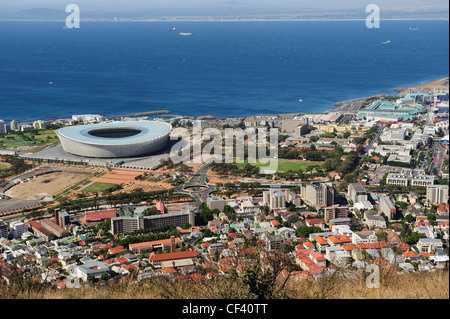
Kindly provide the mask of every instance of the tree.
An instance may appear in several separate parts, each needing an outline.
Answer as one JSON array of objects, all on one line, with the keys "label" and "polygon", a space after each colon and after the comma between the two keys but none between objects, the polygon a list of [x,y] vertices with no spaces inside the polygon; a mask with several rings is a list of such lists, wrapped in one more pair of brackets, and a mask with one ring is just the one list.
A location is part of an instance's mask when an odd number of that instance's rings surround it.
[{"label": "tree", "polygon": [[304,225],[297,228],[297,236],[304,238],[308,237],[310,235],[308,234],[320,232],[322,231],[320,227],[314,226],[309,227],[309,226]]},{"label": "tree", "polygon": [[403,220],[408,223],[411,223],[415,221],[415,216],[414,218],[411,214],[407,214],[404,218]]}]

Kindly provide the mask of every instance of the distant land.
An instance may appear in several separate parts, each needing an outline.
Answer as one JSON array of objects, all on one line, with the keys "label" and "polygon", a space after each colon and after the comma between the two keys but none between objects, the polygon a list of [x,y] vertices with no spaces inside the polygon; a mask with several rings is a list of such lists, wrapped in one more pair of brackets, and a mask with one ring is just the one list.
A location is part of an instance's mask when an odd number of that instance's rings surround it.
[{"label": "distant land", "polygon": [[[369,14],[365,12],[365,6],[353,9],[336,9],[327,11],[314,9],[299,9],[288,11],[280,10],[279,12],[273,11],[268,12],[263,10],[235,10],[227,8],[221,10],[209,10],[208,8],[192,9],[153,9],[131,10],[90,10],[80,6],[81,21],[102,21],[106,22],[111,21],[131,22],[142,21],[165,21],[169,22],[174,21],[293,21],[316,20],[365,20]],[[31,21],[65,21],[68,14],[65,11],[65,6],[60,9],[50,8],[40,8],[18,9],[5,8],[0,7],[0,20]],[[380,16],[381,20],[449,20],[449,12],[448,8],[435,8],[420,10],[394,10],[386,9],[382,10]]]}]

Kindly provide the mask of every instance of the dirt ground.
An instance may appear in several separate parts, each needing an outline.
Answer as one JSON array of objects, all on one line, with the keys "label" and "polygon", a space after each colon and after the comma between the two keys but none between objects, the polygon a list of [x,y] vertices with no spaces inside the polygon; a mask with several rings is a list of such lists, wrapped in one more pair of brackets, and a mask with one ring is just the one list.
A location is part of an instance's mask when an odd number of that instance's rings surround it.
[{"label": "dirt ground", "polygon": [[[171,185],[162,181],[147,181],[135,180],[135,177],[146,173],[146,171],[127,169],[118,169],[113,169],[108,173],[96,179],[92,179],[92,182],[111,183],[118,184],[122,184],[123,188],[120,192],[129,192],[136,188],[141,188],[145,191],[150,191],[167,189],[171,188]],[[148,177],[153,177],[157,178],[159,174],[154,172],[147,172],[150,176]]]},{"label": "dirt ground", "polygon": [[7,195],[13,198],[28,199],[38,199],[46,195],[53,195],[80,181],[87,176],[83,174],[76,174],[64,172],[56,172],[39,176],[27,182],[19,184],[13,187],[6,192]]}]

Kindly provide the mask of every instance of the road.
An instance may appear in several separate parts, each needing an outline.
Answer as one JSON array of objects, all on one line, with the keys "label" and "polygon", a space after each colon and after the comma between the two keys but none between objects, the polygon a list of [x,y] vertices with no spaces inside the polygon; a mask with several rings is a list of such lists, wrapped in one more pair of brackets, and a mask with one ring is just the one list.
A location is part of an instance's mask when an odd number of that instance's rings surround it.
[{"label": "road", "polygon": [[437,140],[433,140],[432,143],[431,147],[433,150],[433,158],[430,165],[428,172],[429,174],[433,174],[433,170],[436,169],[436,175],[438,175],[441,169],[442,164],[445,157],[445,154],[446,150],[440,143],[438,138]]},{"label": "road", "polygon": [[194,200],[194,206],[198,207],[202,202],[206,202],[210,194],[216,190],[215,185],[209,184],[207,182],[207,173],[211,167],[211,163],[203,163],[197,170],[193,175],[193,177],[186,183],[177,187],[175,190],[175,193],[188,194],[192,196]]}]

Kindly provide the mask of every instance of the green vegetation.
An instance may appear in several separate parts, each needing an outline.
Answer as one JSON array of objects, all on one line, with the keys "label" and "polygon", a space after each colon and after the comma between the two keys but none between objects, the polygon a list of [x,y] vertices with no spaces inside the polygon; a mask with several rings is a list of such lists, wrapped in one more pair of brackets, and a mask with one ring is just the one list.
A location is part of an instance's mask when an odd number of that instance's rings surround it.
[{"label": "green vegetation", "polygon": [[[311,166],[321,165],[323,163],[319,162],[316,162],[296,160],[292,160],[278,159],[278,168],[277,170],[282,172],[286,172],[290,170],[297,171],[301,169],[304,170]],[[243,169],[247,164],[258,167],[264,167],[269,165],[271,163],[261,163],[258,161],[255,163],[241,163],[237,164],[237,165],[239,169]]]},{"label": "green vegetation", "polygon": [[85,192],[94,193],[99,193],[107,191],[120,185],[112,183],[109,183],[95,182],[81,191]]},{"label": "green vegetation", "polygon": [[22,173],[28,170],[32,167],[30,164],[26,164],[24,160],[17,156],[6,155],[8,156],[4,156],[4,162],[5,162],[11,165],[4,165],[0,166],[0,180],[9,176],[13,175],[17,175]]},{"label": "green vegetation", "polygon": [[34,130],[26,132],[17,132],[8,134],[4,134],[0,135],[0,148],[15,149],[18,147],[29,146],[34,146],[36,147],[58,142],[59,140],[55,133],[55,131],[51,129],[44,130]]}]

